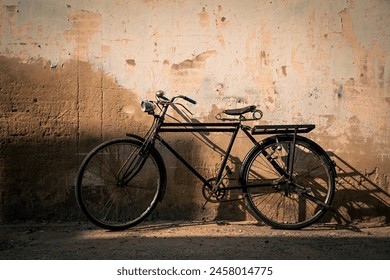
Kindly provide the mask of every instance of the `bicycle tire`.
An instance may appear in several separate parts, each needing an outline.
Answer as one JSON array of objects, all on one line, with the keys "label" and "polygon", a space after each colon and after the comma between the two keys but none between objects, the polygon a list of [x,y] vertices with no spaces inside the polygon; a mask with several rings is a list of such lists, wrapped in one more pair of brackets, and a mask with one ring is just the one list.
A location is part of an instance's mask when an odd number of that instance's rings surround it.
[{"label": "bicycle tire", "polygon": [[[75,189],[76,197],[79,207],[91,222],[100,227],[111,230],[122,230],[136,225],[146,219],[153,210],[164,195],[166,183],[166,170],[162,158],[156,149],[152,147],[143,162],[137,162],[141,157],[139,152],[144,143],[137,139],[117,139],[104,142],[95,148],[86,156],[79,169],[76,179]],[[128,169],[127,175],[133,170],[137,169],[129,183],[124,179],[125,169]]]},{"label": "bicycle tire", "polygon": [[[294,140],[294,135],[278,135],[267,138],[253,148],[245,158],[240,174],[245,198],[254,214],[271,227],[281,229],[300,229],[311,225],[320,219],[330,207],[335,190],[335,179],[336,175],[333,162],[322,148],[314,142],[304,137],[297,135],[295,141],[295,149],[293,165],[293,176],[289,181],[281,175],[287,175],[291,153],[289,152]],[[262,186],[252,187],[261,182]],[[272,158],[271,162],[265,157]]]}]

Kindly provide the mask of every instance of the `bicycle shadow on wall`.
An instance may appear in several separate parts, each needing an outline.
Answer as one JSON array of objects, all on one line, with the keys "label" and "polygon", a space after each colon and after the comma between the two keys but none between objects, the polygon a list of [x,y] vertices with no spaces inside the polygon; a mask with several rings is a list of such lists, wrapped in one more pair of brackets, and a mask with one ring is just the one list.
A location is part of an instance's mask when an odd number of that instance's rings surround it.
[{"label": "bicycle shadow on wall", "polygon": [[379,184],[375,182],[370,177],[375,176],[376,169],[370,173],[363,174],[342,158],[333,152],[327,152],[330,157],[336,161],[336,191],[333,203],[333,211],[329,211],[331,215],[330,219],[335,220],[338,226],[353,227],[354,223],[365,222],[369,222],[377,224],[390,224],[390,194],[385,191]]}]

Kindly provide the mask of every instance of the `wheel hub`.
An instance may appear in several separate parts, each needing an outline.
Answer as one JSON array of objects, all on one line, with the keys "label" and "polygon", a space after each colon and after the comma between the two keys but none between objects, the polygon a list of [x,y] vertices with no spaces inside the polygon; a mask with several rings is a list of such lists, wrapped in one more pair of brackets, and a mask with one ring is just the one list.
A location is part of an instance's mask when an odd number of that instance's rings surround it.
[{"label": "wheel hub", "polygon": [[127,186],[126,182],[122,179],[118,179],[117,182],[117,187],[120,188],[125,188]]}]

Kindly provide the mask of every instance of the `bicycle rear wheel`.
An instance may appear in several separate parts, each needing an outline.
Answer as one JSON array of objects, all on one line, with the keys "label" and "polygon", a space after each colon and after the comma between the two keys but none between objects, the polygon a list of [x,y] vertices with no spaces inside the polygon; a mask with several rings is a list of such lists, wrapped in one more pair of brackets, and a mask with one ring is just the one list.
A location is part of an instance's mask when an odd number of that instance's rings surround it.
[{"label": "bicycle rear wheel", "polygon": [[75,189],[77,201],[81,209],[88,218],[95,224],[100,227],[112,230],[122,230],[138,224],[148,216],[162,198],[165,189],[166,175],[164,164],[158,152],[153,147],[149,153],[140,153],[142,142],[134,139],[119,139],[106,142],[98,146],[87,155],[80,167],[76,180],[76,185]]},{"label": "bicycle rear wheel", "polygon": [[[335,172],[333,164],[329,157],[323,149],[311,140],[300,136],[296,136],[294,156],[291,151],[294,141],[293,135],[281,135],[267,138],[250,152],[244,162],[241,174],[246,199],[252,211],[267,224],[275,228],[286,229],[301,229],[314,223],[322,217],[331,205],[335,187]],[[292,160],[292,178],[289,178],[291,162]]]}]

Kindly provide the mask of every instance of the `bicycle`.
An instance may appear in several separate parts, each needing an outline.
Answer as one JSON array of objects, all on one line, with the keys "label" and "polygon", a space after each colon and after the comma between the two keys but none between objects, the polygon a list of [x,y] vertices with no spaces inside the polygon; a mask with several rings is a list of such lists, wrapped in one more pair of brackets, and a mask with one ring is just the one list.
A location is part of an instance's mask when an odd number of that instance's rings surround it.
[{"label": "bicycle", "polygon": [[[155,146],[157,142],[167,149],[189,169],[203,184],[202,192],[207,202],[222,202],[228,190],[242,190],[242,199],[247,201],[252,214],[273,228],[286,229],[300,229],[316,223],[330,208],[335,190],[335,170],[333,161],[318,144],[300,135],[309,132],[315,128],[314,124],[288,125],[256,125],[252,127],[243,122],[262,119],[263,113],[254,106],[249,106],[242,108],[225,110],[215,116],[220,122],[209,123],[187,122],[167,122],[165,118],[170,107],[179,105],[188,110],[183,104],[176,102],[181,99],[196,105],[194,100],[186,96],[178,95],[168,99],[162,90],[156,92],[156,101],[145,100],[141,102],[141,110],[153,117],[153,123],[144,137],[128,133],[127,138],[110,140],[99,145],[86,156],[80,167],[76,178],[75,189],[78,205],[91,222],[100,227],[111,230],[122,230],[136,225],[145,220],[163,198],[167,183],[167,174],[163,158]],[[166,133],[183,133],[186,132],[199,133],[222,132],[232,134],[220,167],[217,176],[209,179],[205,178],[170,145],[166,142],[161,134]],[[249,138],[253,145],[243,160],[239,174],[238,185],[229,186],[225,185],[225,178],[232,173],[227,162],[239,130]],[[253,135],[273,134],[258,142]]]}]

